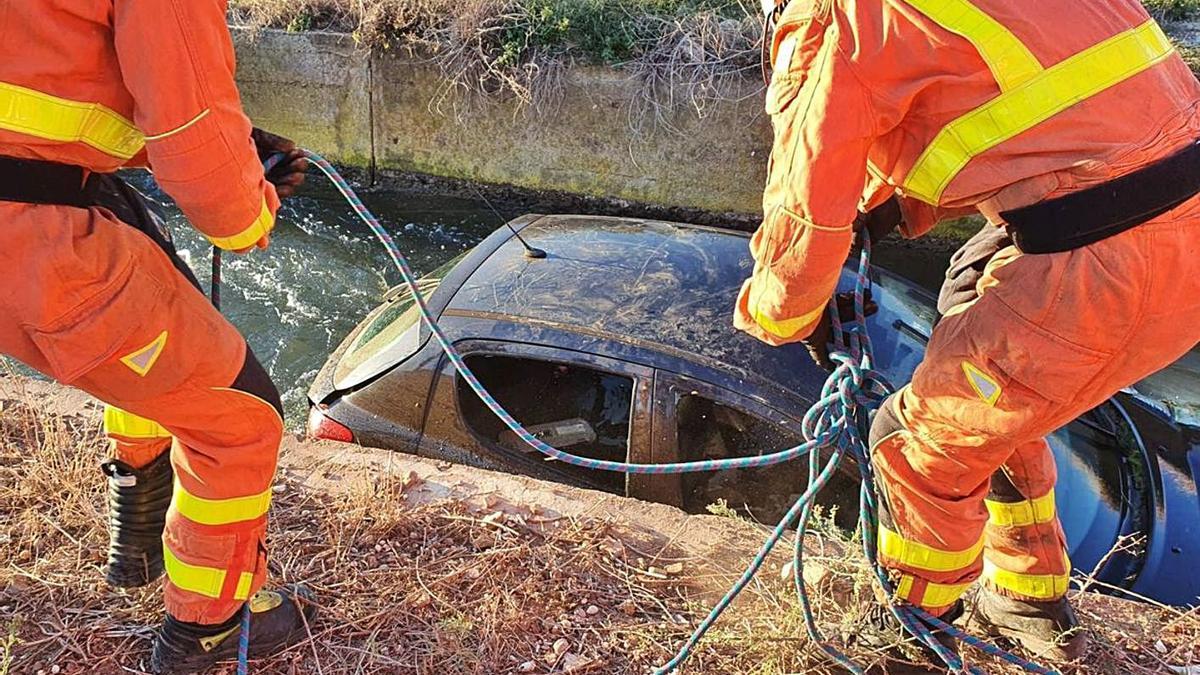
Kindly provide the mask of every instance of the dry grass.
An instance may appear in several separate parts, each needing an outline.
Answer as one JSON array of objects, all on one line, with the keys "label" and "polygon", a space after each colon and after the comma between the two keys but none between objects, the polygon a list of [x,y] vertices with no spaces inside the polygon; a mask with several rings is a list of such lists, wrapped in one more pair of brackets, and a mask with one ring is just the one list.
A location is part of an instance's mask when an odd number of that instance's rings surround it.
[{"label": "dry grass", "polygon": [[[711,590],[724,588],[749,556],[722,561],[686,559],[678,550],[600,518],[543,518],[537,505],[501,512],[485,499],[413,505],[407,499],[412,477],[384,475],[361,479],[337,494],[320,494],[298,482],[282,482],[271,522],[272,576],[281,581],[304,581],[316,590],[322,611],[307,640],[280,656],[254,665],[255,672],[342,675],[353,673],[644,673],[668,659],[712,602]],[[0,673],[140,673],[161,608],[157,588],[128,592],[109,590],[100,579],[105,538],[101,480],[95,466],[104,449],[93,416],[62,416],[34,411],[28,404],[9,399],[0,406]],[[716,675],[835,671],[804,638],[802,617],[788,583],[780,578],[781,553],[704,642],[684,672]],[[1193,663],[1200,634],[1200,615],[1165,607],[1122,605],[1091,594],[1076,599],[1081,616],[1094,629],[1096,646],[1084,671],[1111,673],[1171,672],[1168,666]],[[810,543],[818,615],[828,636],[849,646],[859,663],[881,665],[880,655],[860,650],[852,642],[873,593],[854,547],[826,523]],[[1016,672],[1008,667],[970,655],[989,672]]]}]

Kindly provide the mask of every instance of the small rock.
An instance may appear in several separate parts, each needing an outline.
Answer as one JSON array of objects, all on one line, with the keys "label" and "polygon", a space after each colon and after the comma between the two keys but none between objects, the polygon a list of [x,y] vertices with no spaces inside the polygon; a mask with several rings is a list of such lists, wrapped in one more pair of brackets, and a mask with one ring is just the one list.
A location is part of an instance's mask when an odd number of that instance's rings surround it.
[{"label": "small rock", "polygon": [[570,647],[570,642],[564,638],[559,638],[553,645],[552,650],[556,655],[560,656],[566,653]]},{"label": "small rock", "polygon": [[581,672],[590,668],[595,664],[594,660],[588,657],[571,653],[564,655],[562,669],[565,674]]},{"label": "small rock", "polygon": [[802,574],[805,584],[813,588],[821,588],[831,583],[833,577],[829,569],[824,566],[816,564],[810,561],[803,567]]},{"label": "small rock", "polygon": [[272,492],[276,494],[281,494],[287,491],[287,484],[280,483],[272,487]]},{"label": "small rock", "polygon": [[594,616],[600,612],[600,608],[595,605],[589,605],[586,610],[586,614],[590,616]]},{"label": "small rock", "polygon": [[794,565],[794,561],[787,561],[780,569],[780,579],[784,581],[790,581],[793,575]]},{"label": "small rock", "polygon": [[61,672],[61,667],[56,664],[51,666],[50,671],[53,675],[56,675]]},{"label": "small rock", "polygon": [[1163,641],[1160,639],[1155,642],[1154,646],[1155,646],[1156,650],[1163,654],[1167,654],[1169,650]]},{"label": "small rock", "polygon": [[537,666],[535,661],[530,660],[522,663],[517,668],[518,672],[525,673],[531,673],[536,670]]}]

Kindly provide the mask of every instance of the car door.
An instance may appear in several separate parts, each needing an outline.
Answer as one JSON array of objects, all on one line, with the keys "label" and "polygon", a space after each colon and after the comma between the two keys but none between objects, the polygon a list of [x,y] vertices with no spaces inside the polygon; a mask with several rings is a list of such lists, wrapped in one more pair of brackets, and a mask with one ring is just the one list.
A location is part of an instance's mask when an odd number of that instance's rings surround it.
[{"label": "car door", "polygon": [[[515,418],[546,443],[573,454],[604,460],[627,461],[650,447],[650,402],[653,371],[643,366],[577,351],[531,344],[472,338],[455,344],[462,357],[491,395]],[[445,358],[437,382],[433,387],[422,439],[423,453],[481,466],[622,494],[626,492],[626,474],[574,466],[547,458],[517,438],[481,400]]]},{"label": "car door", "polygon": [[[800,420],[769,405],[720,386],[660,370],[655,375],[653,427],[653,462],[693,461],[768,454],[799,445],[803,440]],[[649,477],[635,484],[639,489],[631,495],[674,504],[690,512],[729,508],[762,522],[775,523],[806,489],[808,469],[807,457],[769,467]],[[817,500],[824,505],[825,514],[835,518],[839,525],[852,528],[858,516],[858,470],[848,460]]]}]

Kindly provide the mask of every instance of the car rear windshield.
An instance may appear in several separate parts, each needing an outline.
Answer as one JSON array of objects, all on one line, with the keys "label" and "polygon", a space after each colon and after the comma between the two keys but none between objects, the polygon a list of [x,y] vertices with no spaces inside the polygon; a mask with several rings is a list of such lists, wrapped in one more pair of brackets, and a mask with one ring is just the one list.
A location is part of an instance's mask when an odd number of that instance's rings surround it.
[{"label": "car rear windshield", "polygon": [[[428,336],[426,328],[422,325],[419,309],[407,284],[402,284],[393,288],[386,293],[384,303],[371,312],[363,322],[361,330],[339,361],[335,374],[335,382],[344,382],[359,369],[365,366],[375,370],[393,366],[415,354]],[[434,270],[417,282],[418,289],[426,299],[437,289],[444,277],[467,253],[463,253]]]}]

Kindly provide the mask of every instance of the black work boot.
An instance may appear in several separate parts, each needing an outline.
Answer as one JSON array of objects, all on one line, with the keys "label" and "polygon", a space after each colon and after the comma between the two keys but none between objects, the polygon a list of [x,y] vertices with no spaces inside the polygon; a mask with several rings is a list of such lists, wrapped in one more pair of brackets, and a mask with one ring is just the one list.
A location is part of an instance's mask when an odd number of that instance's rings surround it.
[{"label": "black work boot", "polygon": [[108,460],[100,466],[109,479],[109,527],[110,541],[106,574],[107,582],[113,586],[130,588],[144,586],[161,576],[164,570],[163,563],[162,537],[167,509],[171,501],[173,489],[173,472],[168,451],[140,470],[118,460]]},{"label": "black work boot", "polygon": [[1003,637],[1013,640],[1036,657],[1049,660],[1066,662],[1080,659],[1087,651],[1088,635],[1079,622],[1069,602],[1065,597],[1055,601],[1043,602],[1026,601],[1009,598],[983,587],[975,595],[967,626],[972,630],[995,637]]},{"label": "black work boot", "polygon": [[[877,603],[868,609],[863,628],[856,638],[859,644],[881,651],[893,658],[904,661],[915,661],[924,660],[939,666],[943,666],[943,661],[933,649],[918,640],[907,632],[888,606]],[[944,631],[930,628],[930,631],[936,640],[951,653],[957,655],[959,651],[956,639]],[[947,611],[938,618],[950,625],[964,614],[964,603],[960,600]]]},{"label": "black work boot", "polygon": [[[237,659],[243,610],[239,609],[227,622],[217,625],[204,625],[181,622],[167,615],[154,643],[151,659],[151,671],[156,674],[183,674],[201,671],[219,662]],[[317,612],[311,592],[301,586],[289,586],[277,591],[262,590],[247,602],[251,612],[251,620],[248,655],[250,659],[263,658],[303,639],[307,634],[306,625],[312,622]]]}]

